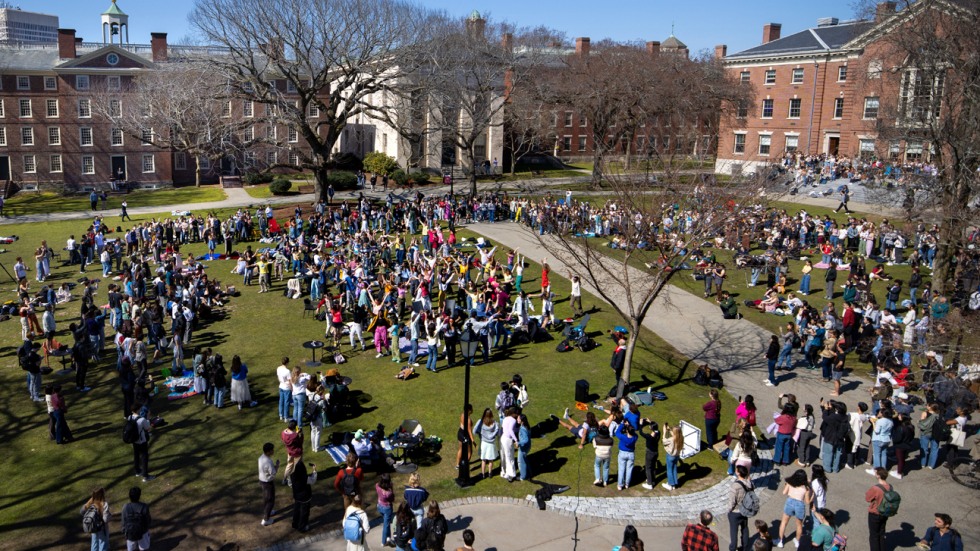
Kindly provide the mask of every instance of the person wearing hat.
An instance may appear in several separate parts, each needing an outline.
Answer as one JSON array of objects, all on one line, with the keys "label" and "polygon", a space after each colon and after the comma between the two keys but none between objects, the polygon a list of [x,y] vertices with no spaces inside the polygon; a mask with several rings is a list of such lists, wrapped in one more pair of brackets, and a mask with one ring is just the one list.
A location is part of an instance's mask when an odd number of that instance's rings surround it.
[{"label": "person wearing hat", "polygon": [[948,514],[936,512],[934,525],[927,529],[925,536],[916,544],[921,548],[932,551],[963,551],[964,547],[961,535],[955,530],[951,528],[952,518]]}]

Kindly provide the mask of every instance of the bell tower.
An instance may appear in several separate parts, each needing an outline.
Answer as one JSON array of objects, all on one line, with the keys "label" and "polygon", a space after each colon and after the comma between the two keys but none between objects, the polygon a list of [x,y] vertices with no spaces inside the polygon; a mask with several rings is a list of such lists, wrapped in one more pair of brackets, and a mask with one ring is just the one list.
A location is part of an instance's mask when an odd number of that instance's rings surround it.
[{"label": "bell tower", "polygon": [[111,44],[116,43],[121,45],[129,43],[128,30],[128,15],[123,12],[117,5],[116,0],[112,0],[111,6],[101,15],[101,19],[103,31],[103,42]]}]

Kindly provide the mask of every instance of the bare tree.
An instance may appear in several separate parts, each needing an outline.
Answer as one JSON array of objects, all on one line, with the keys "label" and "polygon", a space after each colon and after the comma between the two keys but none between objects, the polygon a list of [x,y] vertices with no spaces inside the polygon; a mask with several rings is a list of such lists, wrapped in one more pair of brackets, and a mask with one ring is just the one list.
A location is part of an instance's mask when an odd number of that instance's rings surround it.
[{"label": "bare tree", "polygon": [[92,110],[113,124],[113,132],[121,132],[135,139],[164,150],[185,153],[193,159],[195,170],[195,184],[200,187],[202,174],[202,159],[207,159],[213,164],[241,147],[246,147],[251,144],[241,142],[238,135],[244,124],[241,119],[233,116],[227,89],[213,78],[203,63],[186,61],[166,63],[151,71],[144,72],[134,78],[126,90],[112,90],[105,87],[93,96]]},{"label": "bare tree", "polygon": [[551,106],[542,101],[539,91],[526,86],[508,96],[504,116],[504,135],[505,147],[510,151],[510,165],[509,170],[512,176],[516,171],[516,167],[525,156],[534,152],[548,149],[558,138],[551,123],[552,115]]},{"label": "bare tree", "polygon": [[426,12],[419,7],[396,0],[198,0],[190,18],[193,25],[209,42],[227,48],[227,54],[209,58],[212,68],[220,78],[227,79],[240,98],[268,106],[278,119],[296,129],[309,154],[301,157],[301,167],[315,171],[317,195],[322,196],[326,190],[327,162],[348,123],[360,115],[382,119],[390,108],[382,96],[404,78],[410,78],[416,71],[418,37],[423,35]]}]

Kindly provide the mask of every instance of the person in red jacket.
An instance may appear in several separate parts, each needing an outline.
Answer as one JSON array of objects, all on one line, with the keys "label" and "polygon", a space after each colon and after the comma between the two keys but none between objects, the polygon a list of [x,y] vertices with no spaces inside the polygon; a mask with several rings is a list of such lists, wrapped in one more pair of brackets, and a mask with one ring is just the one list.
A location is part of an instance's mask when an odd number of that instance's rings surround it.
[{"label": "person in red jacket", "polygon": [[683,534],[681,545],[682,551],[719,551],[719,542],[718,537],[709,527],[713,520],[713,516],[710,511],[704,510],[700,513],[699,524],[688,524]]},{"label": "person in red jacket", "polygon": [[282,441],[286,448],[288,459],[283,475],[284,477],[283,484],[288,484],[291,475],[297,464],[302,462],[304,443],[304,438],[301,429],[297,429],[297,423],[295,419],[290,419],[287,425],[287,428],[282,431],[281,436]]},{"label": "person in red jacket", "polygon": [[358,457],[354,452],[349,452],[346,457],[346,467],[338,471],[334,484],[335,489],[343,496],[345,510],[349,507],[353,501],[354,496],[361,495],[360,483],[363,479],[363,472],[360,466]]}]

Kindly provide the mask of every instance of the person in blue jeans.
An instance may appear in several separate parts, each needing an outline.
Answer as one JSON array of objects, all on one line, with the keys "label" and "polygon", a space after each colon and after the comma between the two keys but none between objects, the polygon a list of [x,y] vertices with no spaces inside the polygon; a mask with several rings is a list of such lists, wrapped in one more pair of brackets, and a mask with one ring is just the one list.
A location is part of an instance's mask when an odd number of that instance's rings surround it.
[{"label": "person in blue jeans", "polygon": [[392,481],[389,473],[382,473],[376,486],[376,490],[378,498],[377,508],[378,512],[382,517],[382,532],[381,541],[383,546],[389,545],[389,541],[393,546],[394,542],[391,539],[391,523],[394,515],[393,510],[393,505],[394,495]]},{"label": "person in blue jeans", "polygon": [[289,417],[289,408],[291,401],[292,394],[291,389],[291,372],[288,366],[289,362],[289,358],[284,356],[281,364],[276,371],[279,384],[279,401],[278,408],[280,421],[286,421]]},{"label": "person in blue jeans", "polygon": [[666,469],[667,481],[661,485],[665,488],[672,491],[678,486],[678,476],[677,472],[680,459],[680,455],[683,448],[683,436],[680,427],[672,427],[665,422],[664,427],[665,433],[670,435],[663,440],[666,458]]},{"label": "person in blue jeans", "polygon": [[926,410],[922,412],[918,425],[920,432],[921,467],[925,468],[934,469],[937,463],[940,448],[939,443],[932,436],[933,425],[938,422],[940,423],[945,422],[939,414],[939,408],[937,404],[929,404]]},{"label": "person in blue jeans", "polygon": [[519,428],[517,446],[517,457],[519,472],[519,479],[525,481],[529,479],[529,470],[527,460],[531,447],[531,438],[530,425],[526,416],[522,414],[518,417]]},{"label": "person in blue jeans", "polygon": [[775,418],[774,422],[777,426],[774,455],[773,460],[776,465],[788,465],[791,460],[791,449],[793,435],[796,428],[797,420],[792,407],[786,404],[779,415]]},{"label": "person in blue jeans", "polygon": [[893,420],[894,413],[888,406],[878,411],[877,416],[870,419],[873,426],[872,439],[871,437],[872,448],[873,468],[865,470],[870,474],[874,474],[874,468],[878,468],[887,469],[887,462],[888,450],[891,443],[891,435],[894,424]]},{"label": "person in blue jeans", "polygon": [[771,335],[771,340],[767,349],[765,356],[767,360],[768,376],[764,381],[765,385],[772,387],[776,386],[775,379],[775,368],[780,352],[779,336],[775,335]]},{"label": "person in blue jeans", "polygon": [[809,294],[810,290],[811,275],[812,269],[812,262],[809,260],[805,260],[803,268],[801,270],[801,276],[799,290],[801,294],[805,296]]},{"label": "person in blue jeans", "polygon": [[615,435],[619,441],[618,446],[619,451],[618,456],[618,470],[617,489],[621,491],[628,488],[630,481],[635,459],[635,447],[638,439],[635,428],[629,423],[620,423],[617,428]]},{"label": "person in blue jeans", "polygon": [[781,335],[782,345],[775,367],[779,368],[781,367],[788,370],[792,367],[792,355],[794,338],[797,334],[795,325],[792,321],[786,324],[786,331]]}]

